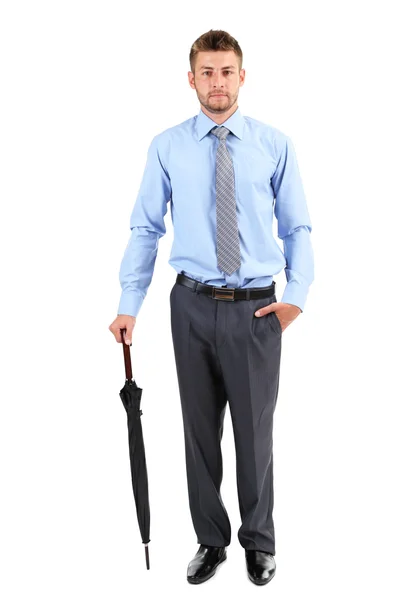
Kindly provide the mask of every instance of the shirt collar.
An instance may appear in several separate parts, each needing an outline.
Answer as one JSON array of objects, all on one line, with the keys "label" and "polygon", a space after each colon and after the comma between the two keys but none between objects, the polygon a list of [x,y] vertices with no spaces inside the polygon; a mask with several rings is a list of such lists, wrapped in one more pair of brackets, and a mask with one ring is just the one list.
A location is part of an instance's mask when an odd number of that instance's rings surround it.
[{"label": "shirt collar", "polygon": [[[222,125],[226,127],[236,136],[242,140],[245,121],[238,107],[236,110]],[[200,109],[196,119],[196,126],[197,136],[199,141],[206,135],[207,135],[212,128],[218,125]]]}]

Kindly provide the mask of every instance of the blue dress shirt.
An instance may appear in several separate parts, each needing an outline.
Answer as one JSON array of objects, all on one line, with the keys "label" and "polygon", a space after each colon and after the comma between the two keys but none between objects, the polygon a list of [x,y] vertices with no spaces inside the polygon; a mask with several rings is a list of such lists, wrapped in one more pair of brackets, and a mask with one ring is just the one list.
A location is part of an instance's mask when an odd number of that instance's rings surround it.
[{"label": "blue dress shirt", "polygon": [[[166,233],[164,219],[169,201],[174,232],[169,264],[176,270],[209,285],[247,288],[271,285],[274,276],[284,268],[287,281],[281,301],[296,305],[303,311],[309,287],[314,278],[313,250],[310,240],[311,224],[294,148],[290,138],[276,128],[242,114],[239,108],[222,124],[231,131],[226,140],[226,145],[232,157],[234,167],[238,225],[240,239],[241,267],[231,275],[226,274],[217,267],[216,238],[216,150],[220,140],[209,132],[217,124],[201,110],[197,115],[154,136],[148,149],[147,160],[137,198],[130,217],[131,234],[121,264],[119,275],[122,292],[117,313],[137,316],[152,280],[159,238]],[[277,218],[278,236],[283,242],[283,253],[272,233],[273,212]]]}]

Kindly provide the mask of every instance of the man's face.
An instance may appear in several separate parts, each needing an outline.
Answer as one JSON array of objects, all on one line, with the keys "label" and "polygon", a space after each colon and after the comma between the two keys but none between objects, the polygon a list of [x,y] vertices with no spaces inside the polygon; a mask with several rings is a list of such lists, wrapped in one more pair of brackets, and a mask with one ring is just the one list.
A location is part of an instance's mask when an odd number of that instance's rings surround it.
[{"label": "man's face", "polygon": [[189,83],[193,89],[195,89],[200,103],[211,113],[217,114],[226,112],[235,104],[238,98],[239,88],[243,85],[246,71],[242,68],[239,72],[238,58],[233,51],[211,51],[209,52],[199,52],[196,58],[195,73],[188,72]]}]

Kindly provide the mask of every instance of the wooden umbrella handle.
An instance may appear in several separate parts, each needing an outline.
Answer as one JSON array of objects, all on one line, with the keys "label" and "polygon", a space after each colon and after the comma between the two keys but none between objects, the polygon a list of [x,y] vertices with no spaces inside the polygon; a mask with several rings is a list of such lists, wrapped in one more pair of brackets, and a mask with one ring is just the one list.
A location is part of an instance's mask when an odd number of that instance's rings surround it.
[{"label": "wooden umbrella handle", "polygon": [[126,328],[122,328],[124,329],[120,329],[121,333],[123,349],[124,357],[125,369],[126,379],[128,379],[132,380],[132,368],[130,351],[130,347],[126,344],[125,340]]}]

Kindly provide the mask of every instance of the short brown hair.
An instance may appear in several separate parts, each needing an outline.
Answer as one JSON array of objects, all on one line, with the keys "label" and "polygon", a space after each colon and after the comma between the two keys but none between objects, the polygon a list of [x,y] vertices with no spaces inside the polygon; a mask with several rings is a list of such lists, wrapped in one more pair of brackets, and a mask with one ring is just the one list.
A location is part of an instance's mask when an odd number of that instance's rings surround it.
[{"label": "short brown hair", "polygon": [[239,60],[239,70],[242,69],[243,57],[242,51],[236,39],[234,38],[228,33],[222,30],[211,30],[201,35],[192,45],[189,56],[190,66],[192,73],[194,73],[196,59],[198,52],[209,51],[228,51],[232,50],[237,56]]}]

